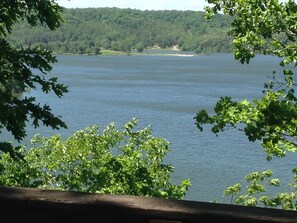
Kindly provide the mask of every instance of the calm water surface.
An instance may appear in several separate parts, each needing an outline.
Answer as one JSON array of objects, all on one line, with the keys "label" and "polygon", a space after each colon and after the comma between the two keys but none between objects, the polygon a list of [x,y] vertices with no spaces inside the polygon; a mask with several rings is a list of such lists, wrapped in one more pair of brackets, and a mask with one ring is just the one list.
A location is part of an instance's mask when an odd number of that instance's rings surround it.
[{"label": "calm water surface", "polygon": [[[222,193],[226,187],[241,180],[246,173],[257,170],[272,168],[277,176],[282,176],[289,180],[288,171],[284,174],[286,167],[294,164],[292,159],[265,161],[266,157],[259,143],[249,143],[245,137],[239,132],[232,130],[221,133],[218,138],[207,129],[201,133],[195,126],[193,117],[201,109],[207,109],[212,113],[212,108],[221,96],[230,96],[238,100],[246,98],[248,99],[261,97],[262,85],[277,67],[277,59],[265,56],[259,56],[249,65],[241,65],[229,54],[220,54],[216,55],[191,57],[151,56],[58,56],[59,62],[54,65],[53,73],[59,77],[59,81],[69,86],[70,92],[60,100],[52,95],[40,96],[38,92],[31,92],[41,102],[46,102],[50,104],[56,114],[61,115],[68,126],[67,130],[60,130],[61,135],[68,136],[77,130],[82,129],[92,124],[97,124],[102,128],[111,122],[116,122],[119,127],[134,117],[138,117],[140,121],[140,127],[151,125],[155,136],[166,138],[171,144],[171,151],[165,161],[175,166],[173,180],[177,184],[181,179],[189,178],[193,185],[186,196],[187,200],[211,201],[216,200],[223,202]],[[57,132],[46,128],[40,129],[44,135],[51,135]],[[28,128],[30,136],[39,131]]]}]

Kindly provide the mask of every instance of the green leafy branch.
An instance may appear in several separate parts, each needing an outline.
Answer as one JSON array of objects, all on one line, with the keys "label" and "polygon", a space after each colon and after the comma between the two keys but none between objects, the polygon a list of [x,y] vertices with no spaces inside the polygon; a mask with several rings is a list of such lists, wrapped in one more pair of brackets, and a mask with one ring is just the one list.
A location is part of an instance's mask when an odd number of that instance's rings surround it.
[{"label": "green leafy branch", "polygon": [[174,171],[172,166],[164,163],[164,158],[167,154],[169,150],[169,144],[167,140],[153,136],[151,128],[149,127],[139,130],[134,130],[138,123],[138,119],[133,119],[118,130],[114,122],[109,125],[99,134],[99,130],[98,126],[91,126],[83,130],[78,131],[68,138],[64,140],[58,135],[52,136],[48,138],[37,135],[32,138],[32,148],[22,147],[21,152],[23,160],[14,160],[9,153],[3,153],[0,158],[0,185],[13,186],[25,186],[51,189],[80,191],[96,193],[125,194],[180,199],[184,197],[190,185],[190,180],[183,180],[180,185],[175,185],[171,183],[171,173]]}]

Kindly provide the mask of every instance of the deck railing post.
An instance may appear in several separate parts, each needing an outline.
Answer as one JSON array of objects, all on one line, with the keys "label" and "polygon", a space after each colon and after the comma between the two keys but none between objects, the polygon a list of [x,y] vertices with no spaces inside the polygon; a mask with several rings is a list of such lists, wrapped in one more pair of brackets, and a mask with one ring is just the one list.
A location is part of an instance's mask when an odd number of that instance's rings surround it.
[{"label": "deck railing post", "polygon": [[38,222],[46,223],[85,222],[124,223],[194,223],[200,222],[257,223],[297,223],[297,212],[266,208],[238,206],[232,205],[190,201],[169,200],[157,198],[152,198],[122,195],[108,195],[60,191],[52,191],[24,188],[0,187],[0,223],[29,222],[31,223]]}]

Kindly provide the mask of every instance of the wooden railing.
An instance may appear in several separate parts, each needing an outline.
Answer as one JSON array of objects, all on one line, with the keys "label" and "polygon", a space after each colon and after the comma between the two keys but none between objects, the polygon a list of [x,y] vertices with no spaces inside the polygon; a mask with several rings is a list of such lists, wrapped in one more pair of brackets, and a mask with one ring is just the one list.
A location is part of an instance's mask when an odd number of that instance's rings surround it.
[{"label": "wooden railing", "polygon": [[297,223],[297,212],[274,209],[254,207],[249,207],[221,204],[203,202],[168,200],[156,198],[149,198],[133,196],[117,195],[102,195],[76,192],[50,191],[36,189],[20,188],[0,187],[0,223],[28,222],[32,223],[36,222],[41,223],[77,222],[128,223],[196,223],[200,222],[257,223],[264,223],[273,222],[277,223],[288,222]]}]

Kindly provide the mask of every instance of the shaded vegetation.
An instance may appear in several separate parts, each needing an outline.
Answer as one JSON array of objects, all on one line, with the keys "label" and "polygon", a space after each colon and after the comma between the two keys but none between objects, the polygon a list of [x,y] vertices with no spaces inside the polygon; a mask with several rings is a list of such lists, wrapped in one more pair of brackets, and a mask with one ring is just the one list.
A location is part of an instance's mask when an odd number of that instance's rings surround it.
[{"label": "shaded vegetation", "polygon": [[[0,4],[0,102],[0,135],[4,129],[11,133],[15,140],[19,142],[25,138],[26,134],[26,126],[31,123],[36,128],[42,125],[51,127],[54,129],[67,128],[66,124],[57,116],[52,113],[51,107],[47,104],[43,105],[37,102],[35,97],[31,96],[20,97],[20,94],[27,91],[27,89],[39,89],[45,94],[52,92],[58,97],[62,97],[68,91],[67,86],[59,83],[56,77],[48,77],[49,73],[52,69],[51,64],[56,63],[56,58],[52,55],[51,51],[37,47],[28,47],[20,45],[16,46],[9,41],[9,37],[14,36],[12,33],[13,26],[21,21],[26,21],[29,27],[33,27],[39,24],[43,24],[50,31],[57,29],[61,24],[63,20],[61,14],[63,9],[53,1],[38,1],[28,0],[26,1],[1,1]],[[0,142],[0,150],[4,152],[8,152],[15,156],[18,148],[13,148],[10,142]],[[40,72],[38,74],[31,72],[34,69]]]}]

